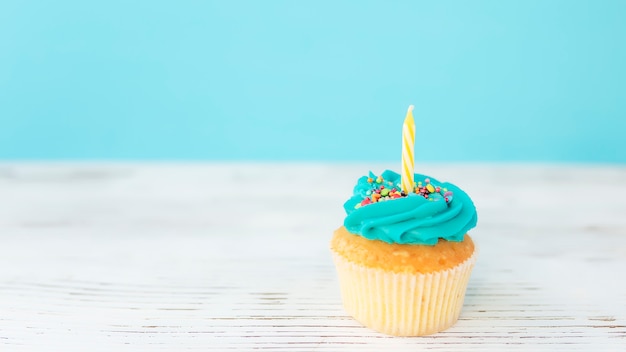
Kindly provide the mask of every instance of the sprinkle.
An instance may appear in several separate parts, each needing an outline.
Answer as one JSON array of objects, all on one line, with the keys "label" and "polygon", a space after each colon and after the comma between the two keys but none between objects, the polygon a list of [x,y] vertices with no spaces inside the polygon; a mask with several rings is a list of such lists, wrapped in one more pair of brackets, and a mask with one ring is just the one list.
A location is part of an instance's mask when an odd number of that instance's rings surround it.
[{"label": "sprinkle", "polygon": [[420,195],[429,201],[435,201],[444,200],[448,203],[452,201],[452,193],[445,188],[432,184],[430,178],[426,178],[421,181],[415,181],[411,190],[407,191],[403,191],[401,183],[397,183],[397,188],[392,181],[386,180],[381,176],[377,176],[370,172],[367,182],[371,184],[376,183],[369,189],[364,190],[366,197],[359,203],[355,205],[355,209],[369,204],[401,198]]}]

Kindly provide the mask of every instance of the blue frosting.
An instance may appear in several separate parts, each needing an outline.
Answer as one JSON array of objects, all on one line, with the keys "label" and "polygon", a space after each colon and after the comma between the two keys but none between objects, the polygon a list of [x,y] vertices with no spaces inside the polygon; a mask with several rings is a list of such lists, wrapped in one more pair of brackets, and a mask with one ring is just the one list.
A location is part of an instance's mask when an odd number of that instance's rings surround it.
[{"label": "blue frosting", "polygon": [[[372,191],[380,185],[375,182],[368,182],[368,176],[364,176],[359,179],[354,189],[354,194],[344,205],[347,215],[344,221],[344,225],[348,231],[372,240],[381,240],[388,243],[431,245],[437,244],[439,238],[459,242],[463,240],[466,232],[477,225],[477,215],[475,207],[469,196],[459,188],[452,184],[438,181],[425,175],[415,174],[414,181],[426,184],[426,179],[430,178],[430,184],[452,192],[452,196],[446,201],[443,194],[435,192],[429,195],[429,199],[413,193],[403,197],[360,206],[363,200],[371,195]],[[387,170],[382,173],[383,183],[386,187],[397,187],[401,180],[401,176],[393,171]],[[374,175],[370,173],[370,178],[377,179]]]}]

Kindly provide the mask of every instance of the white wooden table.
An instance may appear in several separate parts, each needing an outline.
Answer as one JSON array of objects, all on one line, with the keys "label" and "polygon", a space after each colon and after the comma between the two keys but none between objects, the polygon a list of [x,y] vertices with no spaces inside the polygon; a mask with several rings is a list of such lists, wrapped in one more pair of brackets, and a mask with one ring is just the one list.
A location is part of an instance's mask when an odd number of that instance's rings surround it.
[{"label": "white wooden table", "polygon": [[362,327],[343,312],[328,243],[333,230],[343,222],[343,203],[349,196],[356,178],[372,169],[375,173],[397,165],[265,164],[22,164],[0,163],[0,351],[83,351],[202,350],[331,351],[506,350],[625,351],[626,343],[626,167],[522,165],[417,165],[420,172],[461,185],[474,199],[479,211],[479,226],[471,232],[481,251],[471,280],[460,320],[453,328],[432,336],[417,338],[390,338]]}]

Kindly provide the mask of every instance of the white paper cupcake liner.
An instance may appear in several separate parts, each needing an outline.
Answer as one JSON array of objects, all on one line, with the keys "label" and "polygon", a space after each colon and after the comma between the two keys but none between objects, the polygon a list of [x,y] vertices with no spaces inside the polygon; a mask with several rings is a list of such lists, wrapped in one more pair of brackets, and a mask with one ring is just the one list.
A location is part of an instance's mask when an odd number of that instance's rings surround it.
[{"label": "white paper cupcake liner", "polygon": [[461,311],[469,278],[476,260],[477,250],[475,250],[471,257],[455,267],[442,271],[425,274],[415,273],[397,273],[380,269],[370,268],[350,262],[333,251],[333,256],[339,279],[341,294],[345,310],[363,325],[386,334],[398,336],[419,336],[431,334],[441,331],[451,326],[457,321]]}]

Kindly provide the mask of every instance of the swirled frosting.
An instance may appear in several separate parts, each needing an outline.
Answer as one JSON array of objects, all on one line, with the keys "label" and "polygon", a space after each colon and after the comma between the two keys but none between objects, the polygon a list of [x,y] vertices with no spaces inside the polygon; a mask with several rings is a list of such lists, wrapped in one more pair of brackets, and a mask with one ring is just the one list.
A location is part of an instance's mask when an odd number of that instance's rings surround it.
[{"label": "swirled frosting", "polygon": [[[397,191],[390,194],[394,197],[377,197],[376,201],[372,202],[372,194],[378,193],[386,187],[392,190],[396,186],[399,190],[400,175],[387,169],[378,178],[370,172],[370,176],[364,176],[359,179],[354,189],[353,196],[343,205],[347,215],[344,221],[344,225],[348,231],[372,240],[381,240],[388,243],[431,245],[437,244],[439,238],[458,242],[462,241],[467,231],[476,226],[477,220],[477,215],[475,207],[469,196],[455,185],[437,180],[427,176],[418,174],[414,175],[415,183],[433,191],[420,194],[412,192],[407,195]],[[390,191],[382,191],[386,195]]]}]

